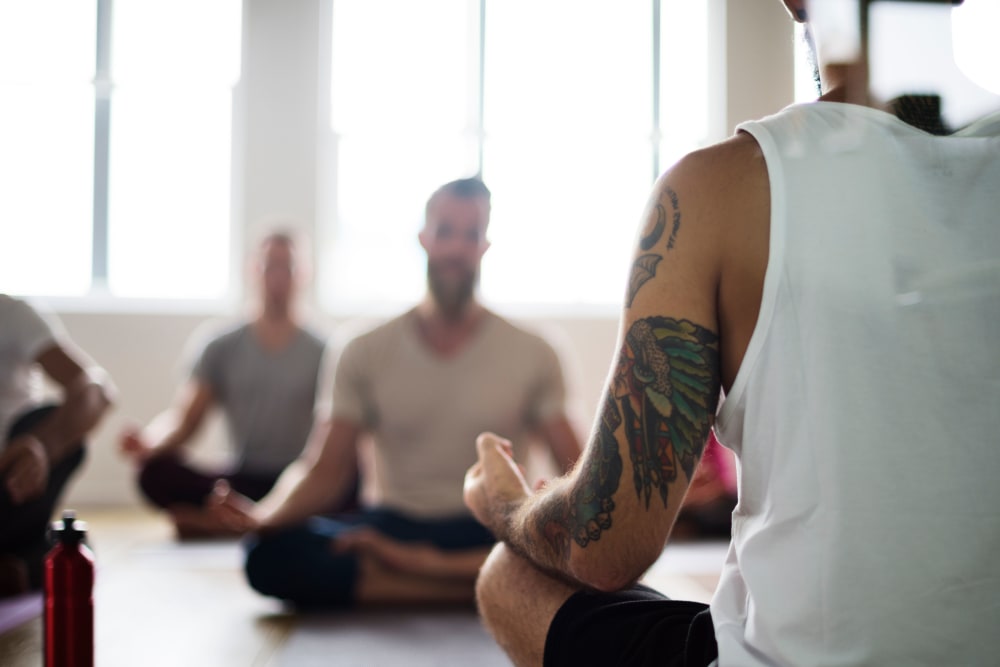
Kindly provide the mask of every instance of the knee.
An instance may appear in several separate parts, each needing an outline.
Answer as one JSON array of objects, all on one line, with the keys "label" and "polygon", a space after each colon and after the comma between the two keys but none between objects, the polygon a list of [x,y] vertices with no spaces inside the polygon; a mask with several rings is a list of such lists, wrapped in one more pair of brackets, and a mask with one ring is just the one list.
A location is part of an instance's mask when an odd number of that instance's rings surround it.
[{"label": "knee", "polygon": [[497,617],[501,618],[507,613],[505,604],[512,588],[511,583],[516,580],[517,575],[515,571],[518,557],[504,544],[500,543],[494,547],[481,569],[476,582],[476,602],[481,616],[488,627],[493,628]]},{"label": "knee", "polygon": [[304,608],[341,607],[351,604],[357,576],[357,559],[352,555],[337,555],[330,552],[329,537],[311,532],[305,528],[294,528],[248,543],[244,569],[248,584],[260,594],[285,600]]},{"label": "knee", "polygon": [[143,464],[138,474],[138,486],[147,499],[159,507],[165,507],[170,504],[171,496],[170,490],[173,485],[178,465],[171,457],[154,457]]},{"label": "knee", "polygon": [[285,551],[280,544],[281,538],[279,537],[258,539],[248,545],[246,553],[244,568],[246,579],[251,588],[261,594],[266,596],[283,598],[287,596],[286,586],[283,575],[288,565]]}]

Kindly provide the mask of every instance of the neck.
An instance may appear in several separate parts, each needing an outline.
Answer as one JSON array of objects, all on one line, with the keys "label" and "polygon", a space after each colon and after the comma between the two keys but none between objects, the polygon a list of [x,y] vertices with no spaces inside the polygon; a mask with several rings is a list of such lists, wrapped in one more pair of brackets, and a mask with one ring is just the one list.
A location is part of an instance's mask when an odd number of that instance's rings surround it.
[{"label": "neck", "polygon": [[294,326],[294,321],[290,307],[283,304],[265,304],[256,319],[257,323],[262,326],[273,327],[277,327]]},{"label": "neck", "polygon": [[824,101],[847,103],[873,107],[880,106],[869,96],[868,87],[867,69],[863,63],[851,63],[847,64],[831,64],[823,67],[821,76],[823,93],[820,99]]},{"label": "neck", "polygon": [[429,295],[415,309],[420,337],[429,348],[442,357],[448,357],[456,354],[472,338],[486,310],[473,298],[458,313],[450,313],[443,308]]},{"label": "neck", "polygon": [[276,351],[284,349],[292,340],[295,336],[297,331],[297,325],[291,318],[288,309],[284,309],[275,311],[266,309],[254,321],[252,327],[260,345],[267,350]]},{"label": "neck", "polygon": [[445,329],[459,329],[478,319],[484,308],[473,297],[457,310],[445,309],[432,295],[428,294],[416,308],[417,314],[424,323]]}]

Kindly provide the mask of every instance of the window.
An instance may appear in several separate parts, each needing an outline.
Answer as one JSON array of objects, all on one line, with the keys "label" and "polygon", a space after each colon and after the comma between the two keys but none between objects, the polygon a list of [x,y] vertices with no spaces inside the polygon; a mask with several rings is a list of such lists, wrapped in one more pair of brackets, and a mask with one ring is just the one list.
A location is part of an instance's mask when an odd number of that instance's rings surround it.
[{"label": "window", "polygon": [[96,3],[77,0],[26,2],[3,0],[0,4],[0,266],[0,292],[62,295],[83,293],[89,288],[93,198],[94,128],[94,59],[96,35]]},{"label": "window", "polygon": [[0,143],[0,189],[0,222],[4,241],[0,247],[0,284],[5,292],[76,297],[105,291],[118,297],[218,299],[229,292],[232,90],[239,76],[241,3],[237,0],[203,3],[192,0],[68,0],[34,3],[0,0]]},{"label": "window", "polygon": [[502,303],[604,305],[622,302],[629,258],[642,210],[656,174],[686,152],[707,142],[707,3],[693,0],[616,3],[605,0],[428,0],[417,4],[404,0],[336,0],[333,11],[331,110],[337,177],[333,231],[320,278],[321,297],[329,307],[340,310],[410,303],[423,292],[424,259],[416,239],[428,194],[446,181],[480,172],[494,194],[490,239],[493,245],[483,261],[483,293],[488,300]]}]

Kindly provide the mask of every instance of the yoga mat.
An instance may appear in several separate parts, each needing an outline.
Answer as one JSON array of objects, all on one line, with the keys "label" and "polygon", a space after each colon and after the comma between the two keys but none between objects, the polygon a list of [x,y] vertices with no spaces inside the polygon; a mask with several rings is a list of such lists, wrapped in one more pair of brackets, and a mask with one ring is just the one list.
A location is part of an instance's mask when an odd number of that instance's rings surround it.
[{"label": "yoga mat", "polygon": [[136,549],[132,554],[130,564],[136,566],[156,568],[190,570],[194,569],[205,570],[225,570],[242,571],[244,559],[243,549],[237,541],[218,541],[216,542],[200,542],[172,543]]},{"label": "yoga mat", "polygon": [[415,610],[407,612],[358,612],[317,616],[302,616],[269,667],[329,667],[341,665],[364,665],[368,667],[445,667],[449,666],[510,667],[511,663],[480,623],[473,611],[441,611]]},{"label": "yoga mat", "polygon": [[0,599],[0,635],[32,619],[41,615],[43,607],[43,595],[39,591],[11,598]]}]

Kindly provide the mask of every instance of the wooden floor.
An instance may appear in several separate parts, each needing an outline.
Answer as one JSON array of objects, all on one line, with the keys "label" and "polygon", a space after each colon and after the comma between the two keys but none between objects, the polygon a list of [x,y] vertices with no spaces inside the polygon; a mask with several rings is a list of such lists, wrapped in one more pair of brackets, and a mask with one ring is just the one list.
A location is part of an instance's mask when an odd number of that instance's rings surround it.
[{"label": "wooden floor", "polygon": [[[90,524],[90,538],[98,566],[95,593],[95,646],[98,667],[136,666],[279,667],[284,665],[467,664],[471,654],[479,667],[508,664],[471,612],[355,613],[350,616],[297,617],[286,612],[278,602],[260,597],[246,586],[241,569],[241,552],[236,542],[175,543],[169,524],[160,517],[139,509],[117,510],[80,510],[78,514]],[[719,545],[670,547],[651,570],[645,581],[676,599],[708,600],[717,581],[724,551]],[[0,636],[0,665],[7,667],[36,667],[41,664],[42,623],[37,617]],[[414,656],[427,652],[424,662]],[[442,642],[444,633],[453,638]]]}]

